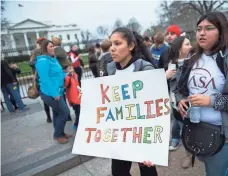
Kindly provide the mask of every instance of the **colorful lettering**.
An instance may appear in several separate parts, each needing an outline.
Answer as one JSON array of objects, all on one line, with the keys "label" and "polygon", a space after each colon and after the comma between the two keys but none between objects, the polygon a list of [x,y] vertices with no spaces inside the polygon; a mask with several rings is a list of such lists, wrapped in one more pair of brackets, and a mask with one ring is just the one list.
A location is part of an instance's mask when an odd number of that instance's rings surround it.
[{"label": "colorful lettering", "polygon": [[120,130],[124,132],[123,137],[123,142],[126,142],[126,136],[128,131],[132,131],[132,128],[123,128]]},{"label": "colorful lettering", "polygon": [[142,137],[142,127],[139,127],[139,131],[137,135],[137,127],[134,127],[133,130],[133,143],[136,143],[136,139],[138,139],[138,143],[141,143]]},{"label": "colorful lettering", "polygon": [[153,101],[153,100],[149,101],[146,101],[143,103],[147,105],[147,112],[146,119],[154,118],[157,116],[155,114],[151,114],[151,104],[155,103]]},{"label": "colorful lettering", "polygon": [[117,87],[113,87],[112,89],[113,101],[115,102],[116,101],[120,101],[119,93],[118,93],[115,91],[119,89],[119,86],[115,86]]},{"label": "colorful lettering", "polygon": [[124,108],[128,108],[128,112],[129,116],[125,118],[127,119],[125,120],[132,120],[136,119],[136,116],[132,116],[131,112],[131,108],[136,106],[133,104],[129,104],[124,106],[126,107]]},{"label": "colorful lettering", "polygon": [[133,97],[136,98],[137,98],[136,93],[138,91],[142,90],[143,88],[143,82],[139,80],[136,80],[138,81],[134,81],[132,84],[133,90]]},{"label": "colorful lettering", "polygon": [[158,143],[157,142],[158,139],[161,144],[162,142],[162,140],[160,134],[162,133],[163,129],[161,126],[156,126],[154,132],[154,143]]},{"label": "colorful lettering", "polygon": [[156,101],[155,99],[156,107],[156,115],[157,117],[162,116],[161,110],[164,108],[158,104],[164,101],[162,100],[164,99],[157,99]]},{"label": "colorful lettering", "polygon": [[101,138],[101,130],[97,130],[94,137],[94,141],[96,142],[100,142]]},{"label": "colorful lettering", "polygon": [[115,133],[120,130],[116,129],[113,129],[112,135],[112,139],[111,142],[116,142],[117,140],[118,134]]},{"label": "colorful lettering", "polygon": [[105,104],[105,98],[109,103],[110,101],[110,100],[106,94],[109,88],[109,86],[106,87],[104,91],[103,84],[100,84],[101,91],[102,99],[102,104]]},{"label": "colorful lettering", "polygon": [[169,106],[169,98],[166,98],[164,101],[165,107],[167,110],[168,111],[163,113],[166,115],[170,114],[171,110]]},{"label": "colorful lettering", "polygon": [[123,118],[123,110],[122,105],[118,111],[118,108],[115,108],[116,112],[116,119],[119,120],[119,114],[122,120]]},{"label": "colorful lettering", "polygon": [[101,114],[100,110],[101,111],[106,111],[107,109],[107,107],[98,107],[97,110],[97,118],[96,123],[100,123],[100,120],[103,116],[104,118],[104,113]]},{"label": "colorful lettering", "polygon": [[110,119],[113,121],[115,121],[115,119],[112,113],[111,109],[110,108],[108,115],[106,119],[106,121]]},{"label": "colorful lettering", "polygon": [[145,115],[140,115],[140,105],[138,104],[136,104],[137,112],[137,119],[145,119]]},{"label": "colorful lettering", "polygon": [[108,129],[104,131],[104,135],[103,140],[105,142],[110,142],[111,140],[111,129]]},{"label": "colorful lettering", "polygon": [[92,131],[96,131],[96,128],[87,128],[84,130],[90,132],[88,134],[87,141],[85,142],[90,143],[91,135]]},{"label": "colorful lettering", "polygon": [[127,95],[128,91],[124,89],[130,87],[128,86],[130,85],[126,84],[121,86],[122,90],[122,92],[123,100],[130,99],[130,97],[131,96]]},{"label": "colorful lettering", "polygon": [[146,127],[145,126],[144,131],[143,143],[150,144],[151,144],[151,140],[148,140],[149,137],[151,137],[149,132],[152,132],[153,130],[153,128],[151,127]]}]

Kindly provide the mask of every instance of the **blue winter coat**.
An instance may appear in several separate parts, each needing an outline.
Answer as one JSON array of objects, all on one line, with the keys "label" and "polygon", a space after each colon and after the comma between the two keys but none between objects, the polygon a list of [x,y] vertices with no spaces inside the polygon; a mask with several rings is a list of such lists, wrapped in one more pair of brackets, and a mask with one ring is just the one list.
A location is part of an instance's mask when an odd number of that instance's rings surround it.
[{"label": "blue winter coat", "polygon": [[55,97],[63,95],[64,89],[64,81],[65,73],[64,73],[62,68],[58,61],[55,57],[51,57],[47,55],[41,55],[36,57],[37,60],[35,65],[36,69],[39,79],[40,91],[44,94],[51,97],[55,98]]}]

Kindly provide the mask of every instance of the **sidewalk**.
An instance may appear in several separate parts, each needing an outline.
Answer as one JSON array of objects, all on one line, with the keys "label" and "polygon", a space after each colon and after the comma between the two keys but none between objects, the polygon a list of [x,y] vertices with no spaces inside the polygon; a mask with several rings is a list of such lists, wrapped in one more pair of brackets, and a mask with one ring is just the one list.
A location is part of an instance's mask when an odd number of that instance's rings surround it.
[{"label": "sidewalk", "polygon": [[[75,155],[71,153],[74,139],[73,137],[67,144],[62,145],[53,140],[53,124],[46,123],[46,115],[43,108],[43,103],[39,98],[35,100],[23,99],[24,103],[28,106],[29,110],[25,112],[11,115],[7,112],[3,112],[1,118],[2,135],[1,142],[2,142],[1,161],[2,175],[5,176],[16,176],[14,175],[25,176],[37,175],[48,176],[57,175],[63,173],[58,176],[107,176],[111,175],[110,159],[96,158],[90,160],[92,157]],[[170,152],[169,167],[158,167],[159,176],[204,176],[204,166],[197,160],[194,168],[183,170],[180,166],[180,160],[184,154],[183,146],[175,152]],[[139,176],[139,171],[137,165],[133,163],[132,172],[133,176]],[[72,122],[67,122],[66,127],[66,132],[71,134],[73,133],[72,126]],[[74,120],[73,110],[71,108],[72,119]],[[85,161],[89,162],[84,163]]]},{"label": "sidewalk", "polygon": [[[49,169],[55,168],[57,174],[56,175],[75,166],[80,164],[85,161],[91,158],[87,157],[82,157],[78,155],[74,155],[71,153],[74,139],[74,137],[70,139],[69,143],[62,145],[57,143],[53,138],[53,123],[46,123],[46,115],[42,106],[43,104],[39,98],[35,100],[25,99],[23,100],[29,109],[24,112],[18,112],[12,115],[7,112],[1,113],[2,132],[1,145],[2,143],[1,160],[2,175],[7,176],[13,176],[18,175],[29,176],[42,173],[41,175],[50,175],[51,170]],[[73,135],[72,124],[73,122],[67,122],[66,127],[66,132]],[[73,110],[72,113],[72,119],[74,120]],[[67,166],[63,165],[67,163]]]},{"label": "sidewalk", "polygon": [[[180,167],[180,160],[184,154],[184,150],[182,145],[178,150],[174,152],[170,152],[169,161],[169,167],[165,167],[157,166],[158,174],[158,176],[205,176],[204,167],[204,165],[197,160],[196,159],[194,168],[190,167],[190,168],[185,170]],[[68,171],[58,175],[59,176],[111,176],[111,160],[109,159],[99,158],[95,158],[93,159],[88,161],[76,167],[71,169]],[[138,166],[136,163],[133,163],[131,171],[132,176],[140,176],[140,174]]]}]

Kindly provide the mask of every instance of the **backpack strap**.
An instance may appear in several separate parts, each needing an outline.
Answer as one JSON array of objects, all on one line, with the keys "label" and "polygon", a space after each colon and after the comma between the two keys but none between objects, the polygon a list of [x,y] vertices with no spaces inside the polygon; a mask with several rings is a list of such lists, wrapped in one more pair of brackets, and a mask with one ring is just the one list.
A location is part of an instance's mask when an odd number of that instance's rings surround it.
[{"label": "backpack strap", "polygon": [[145,68],[148,67],[153,67],[151,63],[148,62],[143,60],[144,59],[137,59],[134,63],[135,68],[134,71],[134,72],[146,70]]}]

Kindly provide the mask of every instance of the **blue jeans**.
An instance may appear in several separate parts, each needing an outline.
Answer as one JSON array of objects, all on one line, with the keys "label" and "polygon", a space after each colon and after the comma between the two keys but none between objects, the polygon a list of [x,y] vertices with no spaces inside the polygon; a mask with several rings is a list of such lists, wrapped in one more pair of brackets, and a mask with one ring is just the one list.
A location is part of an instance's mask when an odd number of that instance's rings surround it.
[{"label": "blue jeans", "polygon": [[[18,105],[17,105],[15,100],[14,99],[12,95],[10,95],[10,100],[12,103],[15,109],[18,108]],[[19,85],[17,90],[21,97]]]},{"label": "blue jeans", "polygon": [[226,143],[221,150],[221,151],[214,155],[209,157],[199,158],[200,160],[204,162],[206,171],[206,176],[228,176],[228,143]]},{"label": "blue jeans", "polygon": [[13,107],[12,103],[9,97],[10,96],[12,96],[21,111],[22,110],[24,109],[24,105],[21,99],[21,97],[19,91],[18,92],[19,88],[18,85],[15,85],[11,83],[12,84],[6,84],[8,85],[1,87],[4,98],[7,108],[10,111],[8,112],[13,112],[15,111]]},{"label": "blue jeans", "polygon": [[40,95],[42,99],[45,103],[46,104],[52,108],[53,114],[53,119],[54,133],[54,137],[56,138],[63,137],[65,135],[64,130],[67,119],[68,121],[68,116],[70,112],[68,107],[65,101],[64,100],[63,96],[60,97],[59,101],[54,100],[54,98],[50,96],[48,96],[40,92]]},{"label": "blue jeans", "polygon": [[176,140],[179,144],[181,137],[181,132],[183,127],[183,123],[182,122],[177,120],[178,119],[173,118],[172,127],[172,140]]}]

